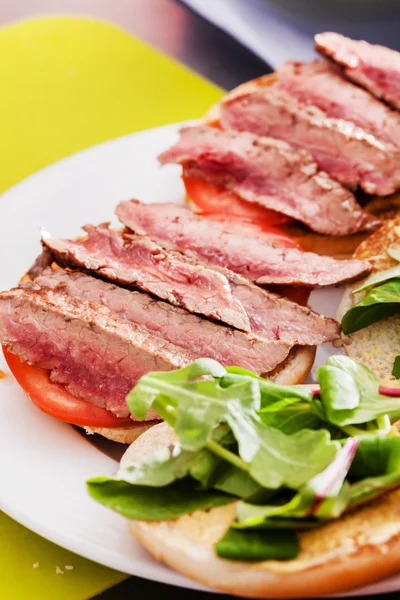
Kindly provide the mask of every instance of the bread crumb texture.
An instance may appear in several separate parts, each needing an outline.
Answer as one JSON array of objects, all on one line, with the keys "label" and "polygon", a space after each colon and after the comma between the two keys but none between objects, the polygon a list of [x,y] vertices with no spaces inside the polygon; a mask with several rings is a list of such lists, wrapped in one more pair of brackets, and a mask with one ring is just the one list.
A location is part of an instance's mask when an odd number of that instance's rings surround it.
[{"label": "bread crumb texture", "polygon": [[[374,502],[356,512],[347,515],[322,527],[299,534],[301,551],[296,559],[289,561],[268,561],[252,564],[257,571],[261,568],[277,573],[287,574],[299,572],[357,552],[368,546],[381,555],[387,551],[386,543],[400,535],[400,490]],[[142,522],[143,534],[158,539],[173,540],[174,549],[183,551],[186,555],[193,548],[194,558],[203,554],[223,536],[235,516],[235,502],[227,506],[214,508],[208,511],[197,511],[189,515],[185,515],[177,519],[163,522]],[[137,529],[133,525],[132,532],[137,534]],[[250,571],[252,566],[248,564]]]},{"label": "bread crumb texture", "polygon": [[[384,386],[400,387],[400,380],[396,380],[392,373],[395,357],[400,354],[400,314],[388,317],[357,332],[343,337],[343,341],[346,351],[350,357],[359,360],[374,372]],[[371,261],[372,271],[377,272],[391,268],[399,264],[387,254],[387,248],[400,245],[400,214],[387,221],[375,232],[359,245],[354,254],[354,258]],[[351,291],[360,285],[360,281],[347,288],[342,301],[338,316],[339,320],[347,310],[364,296],[366,292],[352,296]]]}]

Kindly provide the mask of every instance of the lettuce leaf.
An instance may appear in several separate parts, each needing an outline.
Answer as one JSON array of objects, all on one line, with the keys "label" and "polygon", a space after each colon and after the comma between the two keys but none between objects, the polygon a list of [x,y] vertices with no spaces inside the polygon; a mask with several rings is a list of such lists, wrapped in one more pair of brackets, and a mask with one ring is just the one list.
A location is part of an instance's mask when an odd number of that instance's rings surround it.
[{"label": "lettuce leaf", "polygon": [[98,477],[89,480],[86,486],[91,497],[101,504],[115,511],[129,519],[140,520],[161,521],[176,518],[184,514],[190,513],[196,510],[207,510],[217,506],[222,506],[233,502],[235,498],[222,492],[214,490],[199,492],[194,482],[190,480],[181,480],[164,487],[161,493],[159,488],[133,485],[125,481],[107,477]]},{"label": "lettuce leaf", "polygon": [[[358,302],[346,312],[342,319],[342,329],[345,334],[353,333],[387,317],[400,312],[400,279],[394,279],[372,289]],[[400,276],[400,265],[398,268]]]},{"label": "lettuce leaf", "polygon": [[376,376],[366,367],[359,362],[346,356],[337,355],[329,358],[324,366],[318,368],[318,378],[320,385],[321,406],[326,420],[335,425],[342,427],[350,425],[368,423],[386,415],[393,419],[400,418],[400,402],[398,398],[393,398],[379,394],[379,382]]}]

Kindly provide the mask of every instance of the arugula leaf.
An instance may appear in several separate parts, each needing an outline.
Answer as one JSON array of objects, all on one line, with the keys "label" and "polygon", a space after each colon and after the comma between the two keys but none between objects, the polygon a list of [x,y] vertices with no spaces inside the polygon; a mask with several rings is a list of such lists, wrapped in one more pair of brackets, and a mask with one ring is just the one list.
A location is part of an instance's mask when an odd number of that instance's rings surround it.
[{"label": "arugula leaf", "polygon": [[[213,359],[202,358],[181,369],[164,372],[151,372],[140,379],[138,383],[127,396],[127,403],[131,412],[141,419],[145,418],[147,411],[161,392],[159,388],[163,387],[168,395],[169,390],[175,391],[185,382],[191,381],[205,377],[213,377],[220,378],[226,373],[225,368]],[[172,406],[176,405],[172,397],[173,396],[169,396]],[[154,379],[155,385],[152,384]]]},{"label": "arugula leaf", "polygon": [[395,267],[382,271],[375,273],[371,275],[363,282],[361,286],[354,290],[353,295],[378,284],[400,277],[400,265],[396,265]]},{"label": "arugula leaf", "polygon": [[250,474],[237,468],[225,462],[221,461],[219,472],[217,468],[217,474],[213,486],[213,488],[241,498],[250,498],[261,492],[263,489],[250,475]]},{"label": "arugula leaf", "polygon": [[330,519],[338,517],[344,511],[350,500],[350,487],[345,480],[358,446],[358,440],[349,438],[326,469],[314,477],[299,490],[287,503],[278,505],[260,506],[240,501],[237,506],[237,514],[238,522],[233,523],[232,527],[243,528],[275,527],[274,521],[277,517],[281,520],[286,518],[290,520],[306,518]]},{"label": "arugula leaf", "polygon": [[257,411],[260,406],[260,396],[259,387],[254,380],[241,382],[226,388],[221,388],[218,381],[203,381],[183,384],[174,394],[174,398],[178,401],[178,407],[175,431],[183,447],[195,451],[205,446],[210,437],[213,429],[222,422],[227,422],[232,429],[231,421],[239,414],[246,411]]},{"label": "arugula leaf", "polygon": [[400,487],[400,472],[396,471],[385,475],[364,479],[354,484],[350,487],[351,497],[348,507],[348,511],[377,499]]},{"label": "arugula leaf", "polygon": [[[374,288],[367,293],[368,294],[346,312],[342,319],[342,329],[345,334],[353,333],[389,316],[400,312],[400,279],[394,279],[380,286]],[[400,266],[395,268],[400,270]]]},{"label": "arugula leaf", "polygon": [[315,474],[323,470],[333,459],[337,451],[337,444],[330,441],[329,431],[325,430],[314,431],[305,429],[289,436],[277,429],[264,425],[256,414],[244,413],[234,420],[228,416],[227,420],[239,444],[239,454],[244,461],[249,464],[249,472],[254,479],[264,487],[271,489],[276,489],[285,485],[296,490],[300,487]]},{"label": "arugula leaf", "polygon": [[337,355],[329,358],[324,366],[318,368],[318,378],[320,386],[321,407],[323,408],[327,420],[331,423],[342,427],[354,424],[368,423],[387,414],[393,419],[400,418],[400,401],[396,398],[390,398],[379,393],[379,380],[370,370],[359,362],[346,356]]},{"label": "arugula leaf", "polygon": [[360,438],[358,448],[349,472],[349,475],[352,480],[359,480],[368,477],[379,476],[395,472],[400,472],[400,437],[377,437],[371,438]]},{"label": "arugula leaf", "polygon": [[215,490],[199,492],[195,482],[186,479],[175,482],[163,488],[161,493],[159,488],[133,485],[123,481],[118,481],[113,478],[105,477],[98,477],[89,480],[86,486],[91,497],[103,505],[130,519],[137,520],[166,520],[175,518],[183,514],[190,513],[196,510],[207,510],[214,507],[225,505],[234,501],[234,497]]},{"label": "arugula leaf", "polygon": [[[290,436],[277,429],[265,425],[257,414],[261,404],[260,381],[256,378],[234,373],[235,381],[231,380],[228,387],[222,387],[218,379],[198,379],[194,381],[185,381],[194,372],[188,368],[173,373],[175,382],[165,381],[169,374],[153,373],[143,376],[129,396],[128,401],[131,411],[140,418],[151,406],[173,426],[183,450],[194,452],[206,448],[250,475],[261,486],[275,489],[285,485],[296,489],[301,486],[311,477],[325,468],[336,454],[337,444],[330,441],[329,431],[323,430],[316,431],[302,430]],[[227,423],[238,443],[238,456],[215,442],[212,438],[214,429],[222,423]],[[203,363],[194,370],[203,374],[211,372],[209,366]],[[146,398],[144,407],[141,390]]]},{"label": "arugula leaf", "polygon": [[176,444],[159,450],[143,459],[128,466],[120,467],[115,477],[116,480],[121,480],[136,485],[142,485],[154,487],[161,487],[166,486],[178,479],[181,479],[187,476],[198,459],[198,456],[194,453],[183,451],[178,444]]},{"label": "arugula leaf", "polygon": [[394,366],[393,364],[392,374],[396,379],[400,379],[400,355],[398,355],[395,357]]},{"label": "arugula leaf", "polygon": [[326,427],[326,423],[314,412],[311,403],[299,402],[293,405],[288,405],[280,410],[266,411],[260,410],[258,414],[262,422],[266,425],[279,429],[286,434],[290,435],[304,429],[316,430]]},{"label": "arugula leaf", "polygon": [[231,528],[226,533],[215,545],[215,549],[218,556],[226,559],[246,561],[287,560],[296,558],[300,551],[300,546],[295,532],[285,531],[273,532],[249,530],[243,531]]},{"label": "arugula leaf", "polygon": [[260,377],[248,370],[237,367],[226,367],[226,374],[221,379],[221,386],[226,387],[240,381],[251,379],[255,379],[258,381],[261,395],[261,409],[275,404],[280,401],[287,401],[291,404],[298,401],[306,401],[311,402],[313,395],[310,390],[303,386],[285,386],[279,385]]}]

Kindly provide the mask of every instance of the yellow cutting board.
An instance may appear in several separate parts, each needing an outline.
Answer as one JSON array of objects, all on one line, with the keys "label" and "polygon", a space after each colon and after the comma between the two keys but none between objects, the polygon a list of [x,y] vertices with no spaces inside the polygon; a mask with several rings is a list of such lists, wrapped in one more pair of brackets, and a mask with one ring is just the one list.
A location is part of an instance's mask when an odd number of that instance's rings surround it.
[{"label": "yellow cutting board", "polygon": [[[0,192],[41,168],[67,155],[94,144],[135,131],[200,116],[221,96],[222,90],[113,25],[86,19],[70,17],[48,17],[14,24],[0,30]],[[83,600],[120,581],[124,576],[74,555],[46,541],[0,513],[0,600]]]}]

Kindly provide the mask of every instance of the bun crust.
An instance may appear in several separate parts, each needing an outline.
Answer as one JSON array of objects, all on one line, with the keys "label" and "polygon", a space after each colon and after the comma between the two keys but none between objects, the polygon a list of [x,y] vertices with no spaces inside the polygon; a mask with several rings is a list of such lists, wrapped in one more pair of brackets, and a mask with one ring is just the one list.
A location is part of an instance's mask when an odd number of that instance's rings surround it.
[{"label": "bun crust", "polygon": [[[400,341],[400,315],[393,315],[375,323],[361,330],[346,336],[342,335],[343,345],[348,355],[362,362],[374,372],[383,386],[394,387],[400,386],[400,381],[395,379],[392,374],[392,370],[395,358],[399,353]],[[393,267],[398,263],[388,255],[386,251],[389,246],[399,243],[400,237],[396,231],[400,224],[400,215],[398,212],[391,215],[376,232],[370,235],[368,239],[359,245],[353,254],[354,258],[371,261],[372,271],[377,272]],[[365,293],[355,295],[351,292],[361,284],[359,283],[346,286],[338,311],[337,317],[340,321],[343,316]]]},{"label": "bun crust", "polygon": [[[129,525],[131,533],[154,556],[183,574],[205,585],[234,595],[253,598],[272,598],[309,597],[348,591],[374,582],[400,571],[400,491],[396,491],[382,499],[335,522],[330,523],[316,530],[300,533],[301,553],[296,559],[288,561],[267,561],[260,563],[249,563],[220,559],[214,552],[213,545],[224,533],[235,515],[235,503],[207,511],[198,511],[170,521],[158,522],[131,521]],[[122,458],[121,464],[130,464],[173,442],[175,438],[174,432],[163,422],[144,434],[131,446]]]},{"label": "bun crust", "polygon": [[146,422],[139,422],[135,423],[131,426],[118,428],[100,428],[83,426],[83,428],[87,435],[99,434],[107,439],[123,444],[131,444],[141,435],[161,421],[148,421]]},{"label": "bun crust", "polygon": [[276,383],[282,385],[294,385],[303,383],[310,371],[314,363],[316,352],[316,346],[294,346],[290,351],[285,361],[276,367],[267,377]]}]

